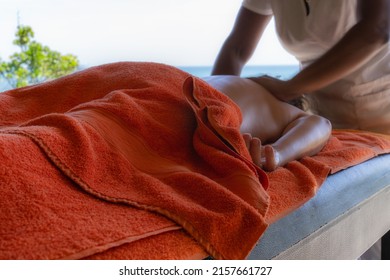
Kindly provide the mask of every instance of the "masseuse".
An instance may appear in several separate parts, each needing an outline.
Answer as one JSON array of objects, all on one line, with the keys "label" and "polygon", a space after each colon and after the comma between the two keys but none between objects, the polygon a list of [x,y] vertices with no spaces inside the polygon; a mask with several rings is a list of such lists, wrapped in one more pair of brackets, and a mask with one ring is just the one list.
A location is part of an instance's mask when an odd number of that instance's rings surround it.
[{"label": "masseuse", "polygon": [[286,101],[305,95],[313,112],[325,117],[331,121],[334,128],[342,128],[359,129],[390,134],[390,75],[389,30],[390,0],[285,0],[244,0],[231,33],[226,40],[216,60],[212,75],[226,74],[239,75],[243,67],[253,53],[270,19],[274,17],[277,33],[284,48],[296,57],[301,62],[301,71],[289,80],[284,81],[266,76],[252,78],[269,90],[278,99]]}]

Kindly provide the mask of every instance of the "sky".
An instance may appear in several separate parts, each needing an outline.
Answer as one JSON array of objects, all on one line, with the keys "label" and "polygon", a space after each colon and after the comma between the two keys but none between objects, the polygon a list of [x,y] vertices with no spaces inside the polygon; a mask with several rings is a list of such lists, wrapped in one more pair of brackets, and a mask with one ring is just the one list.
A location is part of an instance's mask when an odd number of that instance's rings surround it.
[{"label": "sky", "polygon": [[[89,66],[118,61],[151,61],[165,63],[176,66],[207,66],[212,65],[225,39],[230,32],[242,0],[59,0],[0,0],[0,57],[6,61],[10,55],[18,50],[12,43],[16,29],[18,24],[31,26],[35,34],[35,40],[63,54],[72,54],[77,56],[81,65]],[[266,31],[254,55],[247,65],[286,65],[297,64],[296,60],[284,51],[275,35],[273,22],[271,22]]]}]

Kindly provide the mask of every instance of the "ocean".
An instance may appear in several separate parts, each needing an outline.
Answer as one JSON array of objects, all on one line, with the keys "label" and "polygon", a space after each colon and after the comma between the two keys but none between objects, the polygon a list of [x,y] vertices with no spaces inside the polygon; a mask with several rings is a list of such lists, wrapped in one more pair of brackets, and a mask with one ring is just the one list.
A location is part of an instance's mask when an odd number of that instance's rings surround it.
[{"label": "ocean", "polygon": [[[249,66],[245,66],[241,74],[242,77],[251,77],[255,76],[268,75],[277,78],[285,80],[291,77],[298,72],[300,66],[296,65],[259,65],[255,66],[251,65]],[[178,66],[180,69],[200,78],[203,77],[210,76],[211,74],[212,66]]]},{"label": "ocean", "polygon": [[[297,73],[299,69],[298,65],[259,65],[255,66],[251,65],[249,66],[245,66],[242,72],[241,76],[244,77],[256,76],[267,75],[281,79],[287,79]],[[180,69],[200,78],[212,75],[211,74],[212,66],[176,66]],[[10,89],[10,86],[5,82],[0,80],[0,92]]]}]

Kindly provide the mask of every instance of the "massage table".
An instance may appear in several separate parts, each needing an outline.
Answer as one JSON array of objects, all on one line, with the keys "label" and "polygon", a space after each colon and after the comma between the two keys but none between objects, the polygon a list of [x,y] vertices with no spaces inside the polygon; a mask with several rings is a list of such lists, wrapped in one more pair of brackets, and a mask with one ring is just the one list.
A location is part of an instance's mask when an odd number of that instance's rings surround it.
[{"label": "massage table", "polygon": [[[270,225],[247,259],[336,259],[357,259],[378,240],[390,230],[390,154],[379,156],[357,165],[329,176],[313,198],[299,208],[283,218]],[[388,256],[389,245],[385,251],[382,245],[382,256]],[[389,232],[381,243],[388,242]]]}]

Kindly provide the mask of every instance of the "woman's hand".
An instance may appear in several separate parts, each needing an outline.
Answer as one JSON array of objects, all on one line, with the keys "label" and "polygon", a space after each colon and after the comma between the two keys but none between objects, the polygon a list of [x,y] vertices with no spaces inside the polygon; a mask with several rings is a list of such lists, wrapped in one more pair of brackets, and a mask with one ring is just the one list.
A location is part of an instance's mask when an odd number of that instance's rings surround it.
[{"label": "woman's hand", "polygon": [[279,157],[278,153],[271,145],[267,145],[263,146],[260,139],[256,137],[252,137],[252,135],[246,132],[243,136],[246,145],[248,149],[252,159],[255,164],[267,171],[272,171],[276,169],[279,165]]},{"label": "woman's hand", "polygon": [[247,78],[261,85],[262,86],[278,99],[282,101],[289,101],[294,99],[300,96],[302,94],[300,93],[295,91],[288,81],[281,80],[273,77],[267,76],[253,77]]}]

